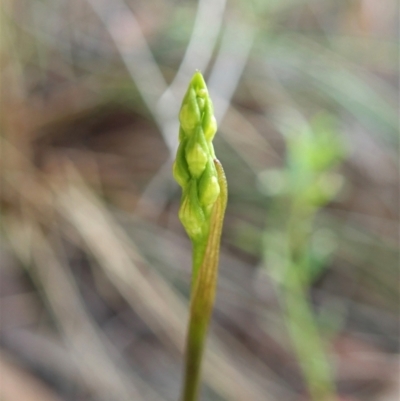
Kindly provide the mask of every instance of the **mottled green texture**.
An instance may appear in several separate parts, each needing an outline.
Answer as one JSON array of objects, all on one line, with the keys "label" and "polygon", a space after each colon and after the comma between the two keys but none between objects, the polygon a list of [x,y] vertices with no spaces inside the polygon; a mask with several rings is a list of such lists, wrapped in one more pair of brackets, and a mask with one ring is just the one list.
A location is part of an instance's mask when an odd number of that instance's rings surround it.
[{"label": "mottled green texture", "polygon": [[207,237],[209,229],[209,219],[212,207],[219,195],[220,191],[216,169],[214,163],[215,155],[212,140],[217,130],[217,126],[213,111],[213,106],[204,80],[200,72],[196,72],[191,79],[188,89],[183,100],[179,116],[180,125],[179,140],[179,146],[173,168],[173,174],[183,191],[179,217],[189,236],[194,241],[200,241]]}]

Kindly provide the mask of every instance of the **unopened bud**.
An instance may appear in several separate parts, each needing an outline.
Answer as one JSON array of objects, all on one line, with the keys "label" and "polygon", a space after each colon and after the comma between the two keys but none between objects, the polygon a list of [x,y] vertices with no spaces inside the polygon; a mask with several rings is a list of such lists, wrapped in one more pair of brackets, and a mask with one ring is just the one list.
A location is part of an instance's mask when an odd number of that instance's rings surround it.
[{"label": "unopened bud", "polygon": [[206,85],[200,72],[196,72],[193,76],[183,101],[179,117],[180,123],[179,139],[180,143],[173,167],[173,174],[177,182],[182,186],[183,192],[179,214],[180,219],[191,239],[199,238],[207,232],[209,214],[220,193],[220,188],[217,173],[213,160],[215,156],[213,146],[211,142],[217,130],[217,126],[213,111],[212,101],[209,97]]},{"label": "unopened bud", "polygon": [[193,88],[189,88],[184,98],[180,112],[179,118],[181,126],[184,131],[187,135],[191,135],[194,131],[197,125],[200,123],[201,119],[200,112],[197,101],[195,91]]},{"label": "unopened bud", "polygon": [[211,142],[217,130],[217,123],[215,118],[214,115],[213,105],[211,99],[207,98],[202,119],[202,125],[206,140],[209,142]]},{"label": "unopened bud", "polygon": [[200,179],[199,190],[199,197],[201,204],[205,207],[207,207],[214,204],[220,193],[220,188],[216,174],[215,169],[212,173],[208,167]]},{"label": "unopened bud", "polygon": [[209,150],[202,131],[201,128],[198,128],[196,133],[188,140],[186,147],[186,159],[189,171],[194,178],[199,178],[203,172],[206,166],[209,156]]},{"label": "unopened bud", "polygon": [[182,203],[179,212],[179,217],[181,222],[184,227],[190,238],[194,238],[201,237],[203,230],[205,220],[205,216],[198,199],[197,188],[196,182],[193,179],[189,184],[188,188],[182,199]]}]

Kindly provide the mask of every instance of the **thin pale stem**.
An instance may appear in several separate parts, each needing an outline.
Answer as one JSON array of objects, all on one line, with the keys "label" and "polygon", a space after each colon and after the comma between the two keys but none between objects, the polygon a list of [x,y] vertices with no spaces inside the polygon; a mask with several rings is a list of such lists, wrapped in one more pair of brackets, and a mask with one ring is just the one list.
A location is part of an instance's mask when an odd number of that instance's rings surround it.
[{"label": "thin pale stem", "polygon": [[[214,160],[218,175],[218,179],[221,190],[220,194],[213,207],[211,214],[210,229],[208,237],[204,243],[205,244],[203,256],[195,254],[193,260],[195,265],[201,259],[201,264],[197,271],[192,282],[192,291],[189,324],[186,348],[185,371],[184,387],[182,397],[182,401],[196,401],[198,397],[201,374],[201,365],[209,323],[214,303],[218,272],[220,245],[220,241],[227,199],[227,185],[225,175],[221,164],[216,160]],[[198,244],[197,253],[201,250],[200,244]],[[194,273],[197,266],[194,265]]]}]

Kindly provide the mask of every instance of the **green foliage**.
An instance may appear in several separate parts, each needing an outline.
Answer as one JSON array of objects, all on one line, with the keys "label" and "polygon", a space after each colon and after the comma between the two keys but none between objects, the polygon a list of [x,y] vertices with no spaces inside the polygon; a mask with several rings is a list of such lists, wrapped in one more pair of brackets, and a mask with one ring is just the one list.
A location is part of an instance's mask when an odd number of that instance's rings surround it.
[{"label": "green foliage", "polygon": [[314,117],[310,124],[296,129],[288,129],[286,140],[287,149],[286,166],[283,170],[266,171],[259,176],[264,191],[269,195],[277,195],[293,199],[305,206],[313,208],[321,207],[333,199],[337,194],[343,183],[342,177],[333,171],[334,167],[345,157],[345,148],[342,140],[336,131],[334,118],[324,112]]},{"label": "green foliage", "polygon": [[301,367],[311,396],[314,401],[327,401],[333,399],[334,388],[330,366],[320,334],[319,329],[308,301],[307,291],[310,284],[324,269],[335,247],[335,241],[329,230],[319,231],[319,237],[312,236],[314,218],[318,210],[337,195],[343,180],[333,169],[338,165],[345,155],[345,149],[341,139],[335,129],[335,122],[332,117],[326,114],[319,114],[309,124],[287,130],[286,135],[287,150],[285,167],[281,170],[263,173],[261,177],[261,184],[268,194],[275,196],[267,228],[264,236],[265,254],[265,262],[277,284],[282,301],[288,332]]}]

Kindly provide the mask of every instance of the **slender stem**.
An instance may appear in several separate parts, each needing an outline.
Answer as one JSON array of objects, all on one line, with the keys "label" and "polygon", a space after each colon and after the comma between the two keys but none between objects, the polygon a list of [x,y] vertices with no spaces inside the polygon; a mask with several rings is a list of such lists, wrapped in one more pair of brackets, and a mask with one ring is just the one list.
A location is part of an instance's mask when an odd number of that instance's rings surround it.
[{"label": "slender stem", "polygon": [[207,235],[203,240],[196,241],[192,241],[192,272],[191,289],[191,293],[192,295],[195,287],[195,284],[197,280],[198,274],[202,265],[204,257],[207,244],[208,232]]},{"label": "slender stem", "polygon": [[334,388],[331,375],[329,363],[326,356],[326,351],[308,301],[306,292],[301,283],[301,278],[297,277],[292,277],[291,283],[287,283],[283,289],[284,295],[284,302],[287,326],[296,353],[312,400],[317,401],[329,401],[333,400]]},{"label": "slender stem", "polygon": [[324,345],[308,299],[307,290],[309,267],[308,252],[307,248],[313,220],[315,216],[315,210],[300,204],[293,204],[287,229],[288,242],[290,251],[288,273],[282,287],[286,321],[289,333],[296,353],[312,400],[317,401],[330,401],[334,399],[335,390],[332,378],[331,370]]},{"label": "slender stem", "polygon": [[[185,363],[185,373],[184,386],[182,396],[182,401],[196,401],[198,397],[201,372],[201,365],[206,339],[207,331],[214,303],[218,272],[220,241],[227,199],[227,185],[225,175],[221,165],[217,160],[213,160],[218,174],[218,180],[221,191],[213,207],[211,214],[209,234],[204,244],[196,243],[197,249],[194,249],[194,278],[192,282],[192,292],[190,310],[190,316],[187,339]],[[202,257],[200,253],[202,249],[204,253]],[[196,263],[201,263],[199,267]]]}]

